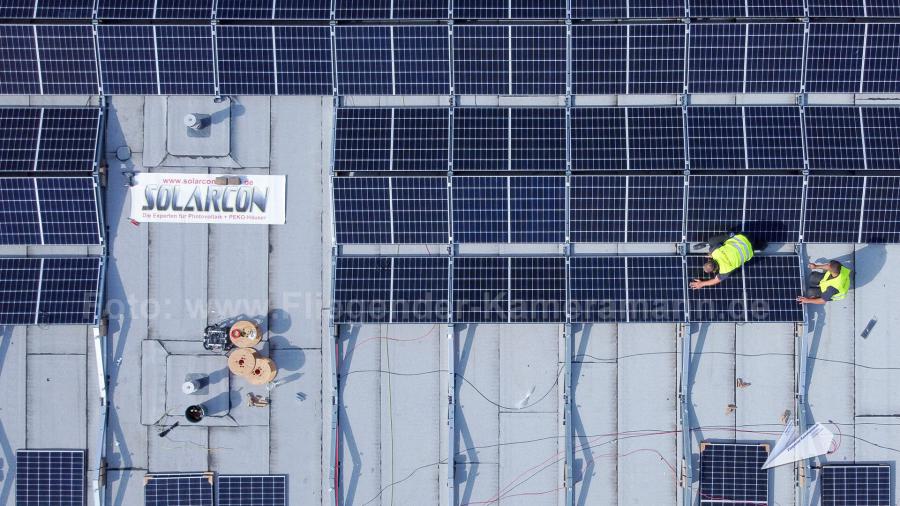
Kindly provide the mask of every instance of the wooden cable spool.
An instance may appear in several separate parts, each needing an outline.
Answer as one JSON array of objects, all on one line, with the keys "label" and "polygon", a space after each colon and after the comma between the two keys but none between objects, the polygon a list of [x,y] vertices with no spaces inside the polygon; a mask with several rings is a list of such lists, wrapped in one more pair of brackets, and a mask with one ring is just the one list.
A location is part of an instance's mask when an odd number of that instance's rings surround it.
[{"label": "wooden cable spool", "polygon": [[262,336],[258,326],[254,322],[246,320],[241,320],[234,323],[229,330],[229,338],[234,345],[239,348],[249,348],[257,345],[260,341]]},{"label": "wooden cable spool", "polygon": [[275,362],[269,358],[258,358],[253,369],[247,377],[248,382],[255,385],[262,385],[270,382],[274,380],[277,374],[277,368]]},{"label": "wooden cable spool", "polygon": [[259,355],[254,349],[244,348],[238,348],[231,353],[228,358],[228,366],[230,371],[235,374],[241,376],[249,377],[255,368],[257,363],[260,359]]}]

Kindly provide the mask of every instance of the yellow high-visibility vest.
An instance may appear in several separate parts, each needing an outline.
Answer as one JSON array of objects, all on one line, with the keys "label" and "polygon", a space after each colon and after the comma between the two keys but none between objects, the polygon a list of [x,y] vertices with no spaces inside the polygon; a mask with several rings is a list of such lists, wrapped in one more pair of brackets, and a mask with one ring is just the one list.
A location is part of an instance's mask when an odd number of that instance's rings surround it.
[{"label": "yellow high-visibility vest", "polygon": [[739,268],[753,257],[753,248],[748,238],[742,234],[738,234],[729,239],[720,247],[711,252],[710,256],[718,265],[719,269],[718,274],[727,274]]},{"label": "yellow high-visibility vest", "polygon": [[845,266],[841,266],[840,273],[835,277],[829,270],[825,275],[820,282],[819,287],[823,294],[825,293],[828,288],[832,287],[837,290],[837,294],[834,295],[831,300],[836,301],[844,299],[849,290],[851,282],[851,270]]}]

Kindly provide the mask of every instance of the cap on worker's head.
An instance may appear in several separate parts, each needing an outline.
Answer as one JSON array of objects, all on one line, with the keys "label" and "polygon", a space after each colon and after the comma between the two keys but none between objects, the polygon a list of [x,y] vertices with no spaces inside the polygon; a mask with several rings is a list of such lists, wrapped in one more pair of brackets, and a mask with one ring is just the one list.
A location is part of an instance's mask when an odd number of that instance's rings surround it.
[{"label": "cap on worker's head", "polygon": [[709,259],[704,263],[703,268],[704,273],[710,274],[718,271],[718,266],[715,260]]},{"label": "cap on worker's head", "polygon": [[835,260],[831,260],[829,263],[829,270],[834,274],[839,274],[842,267],[842,265],[839,261]]}]

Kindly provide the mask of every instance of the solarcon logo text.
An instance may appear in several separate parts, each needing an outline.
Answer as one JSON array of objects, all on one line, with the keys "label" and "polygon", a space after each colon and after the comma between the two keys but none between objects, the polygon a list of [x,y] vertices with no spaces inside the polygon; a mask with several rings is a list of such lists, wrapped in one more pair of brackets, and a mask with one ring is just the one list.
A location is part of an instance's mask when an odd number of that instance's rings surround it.
[{"label": "solarcon logo text", "polygon": [[143,211],[215,212],[240,213],[266,212],[269,199],[269,189],[248,185],[233,186],[177,185],[168,185],[148,184],[144,191],[144,202],[142,206]]}]

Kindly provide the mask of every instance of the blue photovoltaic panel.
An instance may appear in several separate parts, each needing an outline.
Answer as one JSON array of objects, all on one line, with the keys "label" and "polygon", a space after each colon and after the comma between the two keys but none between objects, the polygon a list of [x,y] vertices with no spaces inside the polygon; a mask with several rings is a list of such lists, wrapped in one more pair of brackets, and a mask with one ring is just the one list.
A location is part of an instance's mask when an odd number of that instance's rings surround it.
[{"label": "blue photovoltaic panel", "polygon": [[511,136],[510,169],[515,170],[550,170],[561,171],[565,170],[566,158],[566,121],[564,108],[512,108],[511,113]]},{"label": "blue photovoltaic panel", "polygon": [[450,89],[450,69],[449,30],[447,26],[392,26],[393,36],[394,64],[397,94],[448,94]]},{"label": "blue photovoltaic panel", "polygon": [[25,244],[41,244],[42,240],[39,212],[36,197],[35,180],[31,178],[0,178],[0,244],[8,245]]},{"label": "blue photovoltaic panel", "polygon": [[0,18],[29,18],[33,17],[35,0],[7,0],[0,8]]},{"label": "blue photovoltaic panel", "polygon": [[742,107],[728,106],[704,106],[689,108],[687,116],[688,126],[688,148],[691,170],[733,171],[747,168],[743,113]]},{"label": "blue photovoltaic panel", "polygon": [[887,464],[834,464],[822,466],[821,488],[822,506],[887,506],[891,504],[891,466]]},{"label": "blue photovoltaic panel", "polygon": [[154,17],[154,8],[155,0],[99,0],[98,5],[98,17],[102,19],[104,18],[115,19],[149,19]]},{"label": "blue photovoltaic panel", "polygon": [[684,0],[628,0],[628,15],[632,18],[680,18],[684,17],[686,13]]},{"label": "blue photovoltaic panel", "polygon": [[407,171],[447,171],[449,160],[449,108],[398,108],[394,110],[392,160],[392,170]]},{"label": "blue photovoltaic panel", "polygon": [[804,166],[802,131],[800,111],[798,107],[745,107],[744,111],[748,164],[748,168],[761,170],[776,169],[787,169],[802,170]]},{"label": "blue photovoltaic panel", "polygon": [[394,257],[391,321],[395,323],[419,323],[446,322],[448,318],[449,304],[448,290],[449,262],[448,257]]},{"label": "blue photovoltaic panel", "polygon": [[860,238],[857,242],[868,243],[900,243],[900,177],[866,177],[865,202],[863,213],[863,224]]},{"label": "blue photovoltaic panel", "polygon": [[858,107],[808,107],[805,112],[807,147],[809,166],[810,170],[856,170],[865,168],[860,111]]},{"label": "blue photovoltaic panel", "polygon": [[160,93],[164,95],[172,94],[214,95],[213,52],[211,26],[155,26],[160,88]]},{"label": "blue photovoltaic panel", "polygon": [[610,243],[625,242],[626,214],[626,176],[572,176],[571,181],[570,224],[572,242],[587,242]]},{"label": "blue photovoltaic panel", "polygon": [[509,0],[454,0],[453,5],[453,17],[456,19],[498,19],[510,17],[510,7]]},{"label": "blue photovoltaic panel", "polygon": [[41,108],[0,108],[0,172],[9,171],[25,171],[33,169],[37,152],[40,124]]},{"label": "blue photovoltaic panel", "polygon": [[798,18],[804,16],[804,0],[747,0],[747,9],[749,17],[794,17]]},{"label": "blue photovoltaic panel", "polygon": [[218,506],[287,506],[287,477],[283,475],[219,475],[217,480],[216,491],[217,502]]},{"label": "blue photovoltaic panel", "polygon": [[502,95],[511,94],[510,26],[488,26],[462,25],[454,28],[453,59],[455,93],[460,94],[475,94]]},{"label": "blue photovoltaic panel", "polygon": [[[273,18],[273,0],[217,0],[216,15],[217,19],[241,19],[262,20]],[[275,0],[275,5],[283,2],[286,0]],[[316,1],[314,0],[305,0],[308,1]],[[327,0],[330,4],[331,0]]]},{"label": "blue photovoltaic panel", "polygon": [[519,243],[536,243],[565,242],[565,215],[566,211],[565,198],[565,176],[518,176],[510,178],[510,242]]},{"label": "blue photovoltaic panel", "polygon": [[43,258],[43,267],[38,308],[37,324],[72,324],[91,325],[97,322],[97,303],[101,263],[99,257],[87,257],[83,258]]},{"label": "blue photovoltaic panel", "polygon": [[449,18],[448,0],[393,0],[393,17],[396,19],[417,19],[440,20],[445,20]]},{"label": "blue photovoltaic panel", "polygon": [[510,322],[529,322],[560,323],[565,321],[566,287],[565,257],[511,257],[510,262]]},{"label": "blue photovoltaic panel", "polygon": [[453,126],[454,136],[453,158],[454,170],[509,170],[510,138],[510,110],[506,108],[456,108],[454,114],[454,122]]},{"label": "blue photovoltaic panel", "polygon": [[[316,19],[321,20],[329,19],[331,7],[331,0],[277,0],[275,7],[275,19],[303,20]],[[223,0],[219,0],[220,5]]]},{"label": "blue photovoltaic panel", "polygon": [[99,225],[96,188],[94,179],[86,177],[76,178],[37,178],[36,183],[44,245],[89,245],[100,244],[101,240]]},{"label": "blue photovoltaic panel", "polygon": [[575,19],[623,19],[628,17],[627,8],[627,0],[572,0],[572,17]]},{"label": "blue photovoltaic panel", "polygon": [[364,177],[344,178],[337,177],[332,179],[334,186],[333,190],[334,214],[337,243],[345,244],[391,244],[392,240],[389,179]]},{"label": "blue photovoltaic panel", "polygon": [[680,24],[670,24],[666,25],[634,25],[629,27],[629,60],[628,93],[645,94],[682,93],[684,89],[685,27]]},{"label": "blue photovoltaic panel", "polygon": [[337,112],[334,147],[334,171],[390,171],[392,141],[391,137],[392,109],[362,108],[339,108]]},{"label": "blue photovoltaic panel", "polygon": [[626,109],[622,108],[608,107],[610,108],[571,108],[571,136],[572,170],[623,170],[627,169]]},{"label": "blue photovoltaic panel", "polygon": [[803,71],[804,26],[800,24],[779,24],[749,23],[745,93],[799,93]]},{"label": "blue photovoltaic panel", "polygon": [[91,19],[95,0],[37,0],[36,18],[71,19]]},{"label": "blue photovoltaic panel", "polygon": [[811,23],[809,27],[809,39],[807,52],[806,91],[812,93],[855,93],[860,91],[865,24],[829,24]]},{"label": "blue photovoltaic panel", "polygon": [[178,474],[146,474],[144,489],[145,506],[180,506],[189,504],[193,506],[213,506],[213,473],[180,473]]},{"label": "blue photovoltaic panel", "polygon": [[700,504],[718,504],[724,501],[740,504],[768,504],[768,470],[762,468],[768,456],[768,448],[764,444],[716,443],[703,442],[701,446],[700,459]]},{"label": "blue photovoltaic panel", "polygon": [[572,30],[572,85],[574,94],[625,94],[627,61],[627,25],[573,25]]},{"label": "blue photovoltaic panel", "polygon": [[453,180],[452,199],[453,211],[454,241],[460,243],[505,243],[509,240],[509,190],[507,177],[480,177],[454,176]]},{"label": "blue photovoltaic panel", "polygon": [[340,93],[344,95],[360,94],[389,95],[394,93],[390,26],[338,26],[336,32],[337,87]]},{"label": "blue photovoltaic panel", "polygon": [[382,0],[335,0],[335,18],[341,20],[384,20],[392,18],[392,1],[386,2]]},{"label": "blue photovoltaic panel", "polygon": [[808,0],[809,14],[812,17],[862,17],[866,15],[864,5],[864,0]]},{"label": "blue photovoltaic panel", "polygon": [[111,94],[154,95],[159,93],[156,59],[156,53],[154,45],[154,30],[152,26],[120,25],[98,25],[98,40],[100,59],[101,77],[104,93]]},{"label": "blue photovoltaic panel", "polygon": [[511,18],[516,19],[553,19],[551,20],[564,19],[566,16],[566,0],[511,0]]},{"label": "blue photovoltaic panel", "polygon": [[625,257],[576,257],[571,258],[571,305],[570,309],[572,321],[577,323],[600,322],[627,322],[627,305],[625,273]]},{"label": "blue photovoltaic panel", "polygon": [[509,257],[457,257],[454,261],[453,273],[454,313],[454,321],[458,323],[476,323],[505,322],[509,321]]},{"label": "blue photovoltaic panel", "polygon": [[900,4],[899,4],[893,0],[866,0],[866,12],[868,17],[900,17]]},{"label": "blue photovoltaic panel", "polygon": [[394,243],[441,244],[448,242],[449,227],[448,192],[446,177],[398,177],[391,179],[391,196],[393,220]]},{"label": "blue photovoltaic panel", "polygon": [[156,0],[156,8],[155,17],[158,19],[179,19],[202,20],[209,20],[212,16],[212,0]]},{"label": "blue photovoltaic panel", "polygon": [[388,257],[353,257],[339,256],[336,262],[334,288],[334,320],[340,323],[367,323],[388,322],[390,318],[390,306],[392,259]]},{"label": "blue photovoltaic panel", "polygon": [[41,134],[39,145],[37,167],[37,171],[70,172],[90,172],[94,169],[95,154],[98,145],[99,115],[99,108],[46,108],[43,112]]},{"label": "blue photovoltaic panel", "polygon": [[36,43],[33,26],[14,25],[2,25],[0,29],[0,57],[4,63],[0,67],[0,94],[17,94],[24,95],[41,93],[40,80],[38,73],[38,65]]},{"label": "blue photovoltaic panel", "polygon": [[746,0],[689,0],[690,17],[728,17],[730,18],[746,16]]},{"label": "blue photovoltaic panel", "polygon": [[627,294],[628,302],[628,320],[632,322],[673,322],[684,321],[684,270],[681,257],[671,256],[663,256],[629,257],[626,261],[626,275],[628,282]]},{"label": "blue photovoltaic panel", "polygon": [[742,268],[745,277],[747,316],[748,321],[786,322],[803,322],[803,307],[796,302],[796,298],[802,295],[802,276],[798,257],[794,255],[772,256],[756,256]]},{"label": "blue photovoltaic panel", "polygon": [[274,27],[221,25],[217,29],[216,36],[217,40],[218,70],[220,92],[224,94],[247,95],[273,95],[275,92]]},{"label": "blue photovoltaic panel", "polygon": [[687,240],[691,242],[707,241],[711,237],[730,231],[739,231],[742,225],[745,176],[696,176],[692,175],[689,180],[688,197]]},{"label": "blue photovoltaic panel", "polygon": [[806,201],[804,225],[804,241],[812,243],[854,243],[858,241],[862,211],[863,177],[819,176],[810,176]]},{"label": "blue photovoltaic panel", "polygon": [[393,0],[393,2],[385,2],[381,0],[336,0],[336,19],[359,20],[412,19],[435,20],[448,19],[448,0]]},{"label": "blue photovoltaic panel", "polygon": [[747,176],[743,223],[741,230],[749,234],[754,240],[774,243],[799,242],[803,176],[788,175],[786,176]]},{"label": "blue photovoltaic panel", "polygon": [[26,325],[35,323],[37,312],[37,305],[41,272],[41,258],[0,258],[0,324],[7,325]]},{"label": "blue photovoltaic panel", "polygon": [[331,95],[333,90],[331,44],[330,28],[326,27],[276,26],[275,31],[275,56],[277,63],[277,91],[279,95]]},{"label": "blue photovoltaic panel", "polygon": [[[740,322],[746,320],[744,289],[744,278],[746,278],[746,266],[732,272],[718,285],[701,289],[688,289],[688,302],[691,322]],[[707,260],[705,255],[689,255],[687,259],[687,272],[688,280],[701,279],[708,279],[713,276],[703,273],[703,265]],[[796,282],[800,278],[794,278]]]},{"label": "blue photovoltaic panel", "polygon": [[564,95],[566,91],[566,27],[561,25],[551,26],[511,26],[512,48],[512,94],[523,95]]},{"label": "blue photovoltaic panel", "polygon": [[693,93],[739,93],[743,91],[745,71],[746,44],[748,24],[696,24],[691,27],[688,73],[688,90]]},{"label": "blue photovoltaic panel", "polygon": [[84,450],[17,450],[16,455],[15,471],[16,489],[16,506],[34,506],[43,505],[66,506],[83,506],[86,502],[85,494],[86,474],[86,459]]},{"label": "blue photovoltaic panel", "polygon": [[865,152],[868,169],[877,170],[895,170],[900,169],[900,159],[896,156],[900,149],[900,109],[892,107],[861,107],[863,121]]},{"label": "blue photovoltaic panel", "polygon": [[634,107],[627,110],[630,170],[677,170],[681,171],[685,169],[684,154],[684,138],[682,109],[677,107]]},{"label": "blue photovoltaic panel", "polygon": [[677,176],[630,176],[628,180],[627,209],[627,227],[626,242],[648,242],[652,243],[671,242],[680,242],[682,237],[682,222],[684,211],[684,178]]},{"label": "blue photovoltaic panel", "polygon": [[[862,91],[869,93],[894,93],[900,91],[900,24],[890,24],[872,23],[867,26],[865,48],[865,59]],[[894,16],[900,16],[898,11]]]}]

